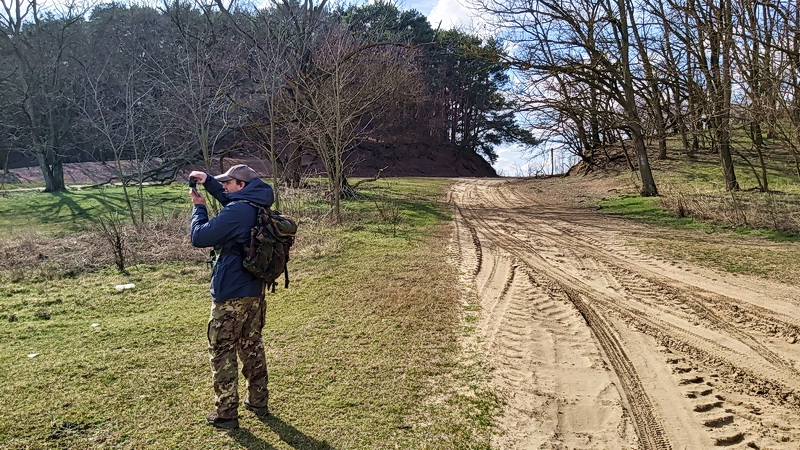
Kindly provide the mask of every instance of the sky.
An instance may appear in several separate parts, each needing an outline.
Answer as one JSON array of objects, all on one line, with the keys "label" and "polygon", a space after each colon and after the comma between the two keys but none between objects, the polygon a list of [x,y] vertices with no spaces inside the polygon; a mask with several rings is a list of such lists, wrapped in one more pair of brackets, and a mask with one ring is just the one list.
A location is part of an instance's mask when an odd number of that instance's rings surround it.
[{"label": "sky", "polygon": [[463,24],[468,25],[471,21],[471,12],[457,0],[401,0],[398,5],[404,9],[414,9],[427,16],[433,28],[437,28],[441,21],[441,29],[449,29]]},{"label": "sky", "polygon": [[[467,30],[474,29],[474,19],[477,15],[468,9],[463,0],[399,0],[397,4],[402,9],[408,10],[414,9],[427,16],[432,28],[450,29],[455,27]],[[530,152],[526,152],[517,145],[504,145],[495,149],[499,157],[494,166],[498,173],[505,176],[528,176],[543,173],[550,173],[553,165],[548,157],[531,158]],[[556,155],[555,168],[556,172],[564,172],[566,163]]]}]

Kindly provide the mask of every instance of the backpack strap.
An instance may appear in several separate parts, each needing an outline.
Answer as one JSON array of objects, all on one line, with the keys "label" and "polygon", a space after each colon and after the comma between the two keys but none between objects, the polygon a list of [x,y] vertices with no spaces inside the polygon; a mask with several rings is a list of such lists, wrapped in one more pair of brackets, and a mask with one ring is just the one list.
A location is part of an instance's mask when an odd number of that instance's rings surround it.
[{"label": "backpack strap", "polygon": [[[256,215],[254,227],[259,223],[259,219],[261,215],[262,207],[265,211],[269,209],[254,202],[247,200],[242,200],[240,201],[256,208]],[[244,254],[246,252],[244,251],[250,242],[242,243],[242,250]],[[266,292],[267,286],[261,291]]]},{"label": "backpack strap", "polygon": [[[284,288],[288,288],[289,286],[288,263],[284,268],[283,274],[284,274],[285,283],[284,284]],[[275,290],[277,283],[274,282],[270,284],[265,283],[265,291],[268,291],[275,294]]]},{"label": "backpack strap", "polygon": [[248,200],[239,200],[242,202],[250,205],[256,208],[256,209],[260,209],[269,210],[270,208],[264,205],[259,204]]}]

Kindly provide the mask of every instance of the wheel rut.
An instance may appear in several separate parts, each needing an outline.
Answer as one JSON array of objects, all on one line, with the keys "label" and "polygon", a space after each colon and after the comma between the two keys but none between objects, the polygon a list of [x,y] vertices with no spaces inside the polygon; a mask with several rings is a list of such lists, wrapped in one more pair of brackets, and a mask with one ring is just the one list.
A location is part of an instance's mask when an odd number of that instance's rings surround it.
[{"label": "wheel rut", "polygon": [[[669,267],[619,243],[624,236],[619,222],[537,195],[524,181],[464,180],[455,185],[450,194],[456,222],[454,237],[465,282],[474,288],[482,311],[477,329],[494,368],[493,378],[505,404],[492,445],[501,448],[578,448],[617,447],[653,449],[710,447],[788,448],[785,442],[800,436],[799,428],[789,423],[792,415],[800,412],[800,353],[792,344],[800,335],[800,313],[794,313],[793,302],[775,298],[761,305],[762,290],[731,291],[722,282]],[[766,421],[761,413],[771,406],[776,408]],[[777,425],[777,433],[767,425]]]}]

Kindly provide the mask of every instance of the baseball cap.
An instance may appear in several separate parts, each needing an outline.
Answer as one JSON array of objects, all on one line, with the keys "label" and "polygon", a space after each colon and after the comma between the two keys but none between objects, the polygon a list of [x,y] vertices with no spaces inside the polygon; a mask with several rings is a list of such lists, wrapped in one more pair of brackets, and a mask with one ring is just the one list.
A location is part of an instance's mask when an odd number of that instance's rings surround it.
[{"label": "baseball cap", "polygon": [[244,164],[239,164],[231,167],[223,174],[215,176],[216,181],[224,182],[233,179],[245,182],[249,182],[259,177],[257,173],[250,167]]}]

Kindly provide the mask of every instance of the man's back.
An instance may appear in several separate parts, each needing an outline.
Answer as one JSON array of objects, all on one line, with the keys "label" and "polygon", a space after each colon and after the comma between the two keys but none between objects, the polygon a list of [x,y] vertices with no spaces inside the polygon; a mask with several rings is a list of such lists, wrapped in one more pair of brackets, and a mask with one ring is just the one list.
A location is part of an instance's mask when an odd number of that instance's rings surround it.
[{"label": "man's back", "polygon": [[257,209],[247,202],[252,202],[269,208],[273,198],[272,188],[259,179],[252,180],[240,190],[227,194],[223,191],[221,183],[210,177],[205,184],[207,191],[225,206],[217,216],[209,221],[207,210],[204,205],[197,205],[191,218],[191,236],[192,244],[197,247],[213,247],[217,253],[212,274],[211,294],[214,301],[223,301],[231,298],[261,295],[263,289],[262,282],[243,268],[243,247],[249,240],[251,230],[256,223]]}]

